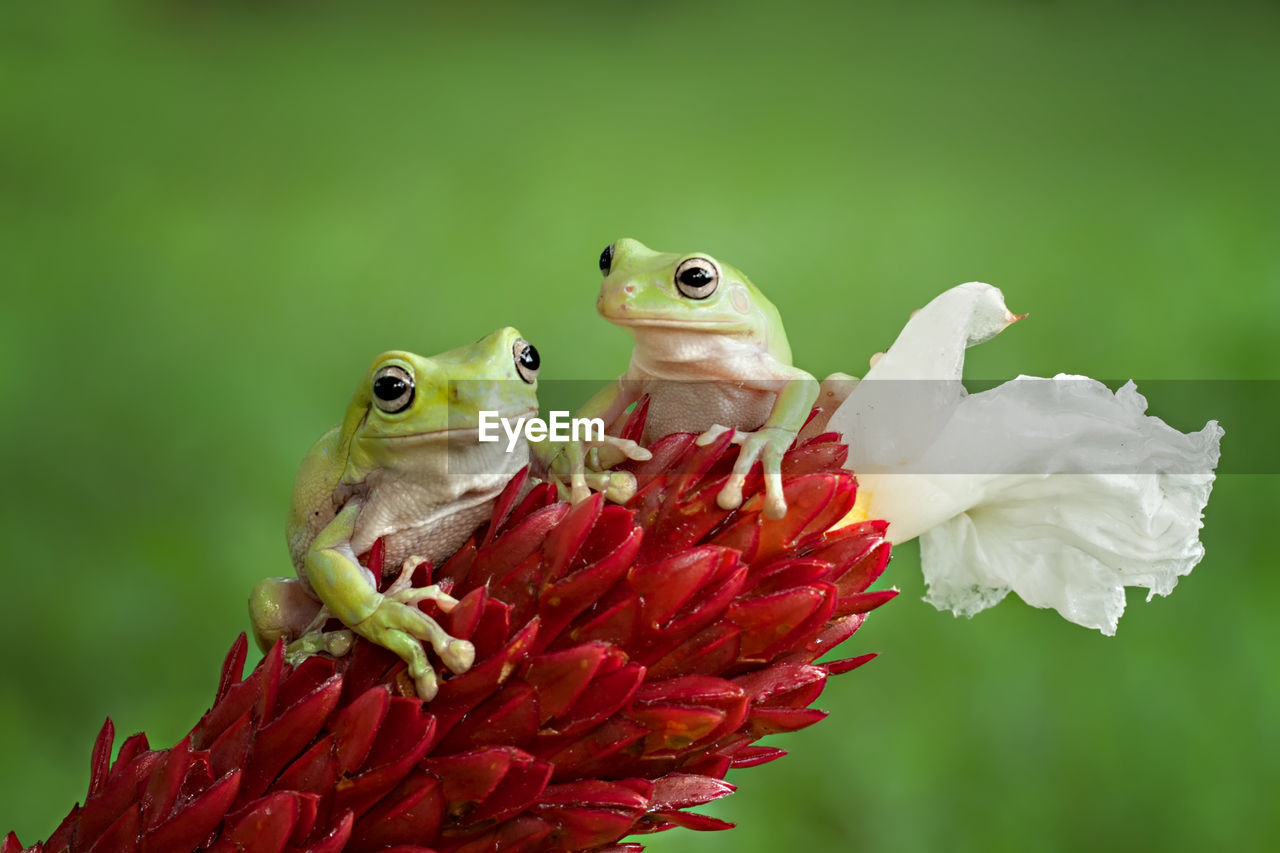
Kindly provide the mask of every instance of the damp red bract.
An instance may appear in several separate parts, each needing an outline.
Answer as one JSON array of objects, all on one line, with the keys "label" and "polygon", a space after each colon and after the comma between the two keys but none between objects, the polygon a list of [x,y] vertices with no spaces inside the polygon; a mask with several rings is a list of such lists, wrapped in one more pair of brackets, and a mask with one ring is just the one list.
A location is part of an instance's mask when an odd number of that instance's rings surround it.
[{"label": "damp red bract", "polygon": [[[556,500],[553,488],[516,478],[498,500],[492,522],[441,567],[419,566],[415,583],[439,582],[462,602],[450,615],[422,605],[453,634],[476,644],[477,662],[467,673],[447,678],[430,704],[417,699],[399,658],[362,640],[341,660],[318,656],[291,668],[279,645],[245,678],[246,642],[242,634],[226,659],[213,706],[186,738],[168,750],[152,750],[142,734],[127,739],[112,763],[113,728],[109,719],[93,751],[88,796],[35,851],[322,853],[380,850],[450,853],[641,850],[625,837],[679,827],[714,831],[731,825],[688,810],[731,793],[725,773],[778,759],[783,750],[753,745],[764,735],[795,731],[820,721],[825,713],[810,707],[832,675],[848,672],[874,655],[814,663],[856,631],[869,611],[894,597],[894,590],[867,592],[890,558],[882,521],[839,525],[854,505],[856,482],[841,466],[846,450],[831,434],[791,449],[783,465],[789,513],[779,522],[764,519],[761,476],[749,478],[739,510],[721,510],[714,499],[737,453],[726,439],[699,449],[690,435],[672,435],[652,445],[653,459],[631,465],[640,489],[627,507],[607,505],[597,496],[574,507]],[[25,849],[10,833],[0,853]],[[377,547],[368,559],[376,574],[382,569]]]}]

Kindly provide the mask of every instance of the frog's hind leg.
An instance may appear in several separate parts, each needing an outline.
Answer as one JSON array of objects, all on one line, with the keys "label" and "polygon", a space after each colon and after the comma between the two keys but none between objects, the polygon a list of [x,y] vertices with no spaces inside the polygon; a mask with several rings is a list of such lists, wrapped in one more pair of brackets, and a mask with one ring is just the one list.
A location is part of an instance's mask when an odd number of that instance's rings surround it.
[{"label": "frog's hind leg", "polygon": [[296,578],[271,577],[263,579],[255,585],[248,602],[251,621],[255,637],[260,649],[265,652],[280,638],[291,641],[302,635],[315,620],[322,609],[322,603]]},{"label": "frog's hind leg", "polygon": [[287,642],[286,657],[292,665],[316,653],[325,652],[335,656],[342,656],[349,652],[355,635],[349,630],[323,632],[323,626],[334,616],[307,589],[305,584],[295,578],[265,578],[256,585],[248,602],[255,638],[261,650],[265,652],[281,637]]},{"label": "frog's hind leg", "polygon": [[422,641],[429,642],[448,670],[457,673],[468,671],[474,662],[475,650],[471,642],[452,637],[432,618],[417,608],[419,601],[432,600],[442,604],[442,609],[451,610],[457,602],[434,586],[423,588],[413,588],[387,595],[384,604],[379,610],[379,623],[375,641],[392,651],[405,661],[419,696],[428,701],[434,698],[438,690],[437,676],[426,656]]}]

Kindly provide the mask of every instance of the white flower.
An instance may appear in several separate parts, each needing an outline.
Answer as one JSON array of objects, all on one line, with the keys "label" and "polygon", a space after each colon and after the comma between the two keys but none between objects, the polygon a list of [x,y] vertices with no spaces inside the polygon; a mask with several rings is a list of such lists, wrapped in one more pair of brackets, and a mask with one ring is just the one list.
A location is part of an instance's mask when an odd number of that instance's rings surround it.
[{"label": "white flower", "polygon": [[1222,431],[1214,420],[1197,433],[1184,434],[1146,413],[1146,402],[1131,381],[1115,393],[1088,377],[1059,375],[1051,379],[1020,377],[983,393],[967,394],[960,381],[965,347],[990,339],[1014,321],[998,288],[973,282],[944,292],[918,313],[832,415],[828,428],[842,433],[851,448],[847,466],[856,473],[868,517],[886,519],[895,544],[919,536],[928,602],[967,616],[998,603],[1011,589],[1033,606],[1053,608],[1072,622],[1113,634],[1125,604],[1124,586],[1137,586],[1165,596],[1204,556],[1198,533],[1214,477]]}]

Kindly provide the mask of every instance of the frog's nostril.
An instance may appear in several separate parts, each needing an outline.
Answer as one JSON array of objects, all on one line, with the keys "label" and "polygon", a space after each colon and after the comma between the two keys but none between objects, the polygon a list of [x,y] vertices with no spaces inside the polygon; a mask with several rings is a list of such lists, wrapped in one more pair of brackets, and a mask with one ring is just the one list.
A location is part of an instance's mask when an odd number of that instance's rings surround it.
[{"label": "frog's nostril", "polygon": [[634,284],[628,284],[623,287],[623,292],[629,295],[634,294],[636,289]]}]

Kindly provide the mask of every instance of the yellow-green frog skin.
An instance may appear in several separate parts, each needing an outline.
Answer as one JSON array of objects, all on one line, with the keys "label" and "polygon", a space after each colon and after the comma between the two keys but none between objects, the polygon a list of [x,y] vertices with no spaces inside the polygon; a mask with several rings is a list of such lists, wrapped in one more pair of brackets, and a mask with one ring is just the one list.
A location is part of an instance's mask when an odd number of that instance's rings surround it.
[{"label": "yellow-green frog skin", "polygon": [[288,543],[298,580],[268,579],[257,585],[249,603],[256,636],[264,651],[280,636],[295,641],[289,651],[296,656],[322,650],[343,654],[352,638],[343,631],[323,636],[315,631],[333,616],[354,632],[404,658],[421,698],[433,699],[438,683],[420,641],[429,641],[448,669],[463,673],[475,659],[471,643],[453,638],[416,606],[419,601],[434,600],[447,613],[457,602],[435,587],[410,588],[407,570],[384,594],[377,591],[377,579],[356,560],[383,537],[387,570],[412,566],[424,558],[438,562],[453,553],[489,515],[493,502],[510,478],[529,462],[529,449],[522,441],[509,453],[506,441],[479,442],[480,411],[496,412],[498,417],[515,418],[537,415],[538,352],[513,328],[503,328],[470,345],[429,358],[398,350],[379,354],[358,387],[342,423],[328,431],[310,450],[298,471],[287,527]]},{"label": "yellow-green frog skin", "polygon": [[[820,387],[812,375],[792,365],[789,344],[777,309],[741,271],[704,253],[679,254],[655,252],[634,239],[620,239],[602,252],[599,265],[604,276],[596,306],[602,317],[632,332],[634,344],[629,367],[618,381],[602,390],[578,412],[578,416],[601,417],[611,425],[629,405],[646,393],[650,399],[644,444],[673,432],[699,432],[698,443],[705,445],[731,429],[741,449],[734,471],[716,499],[722,508],[731,509],[741,505],[743,480],[758,458],[764,465],[767,516],[778,519],[787,511],[781,483],[781,458],[806,420]],[[575,498],[583,493],[575,482]]]}]

